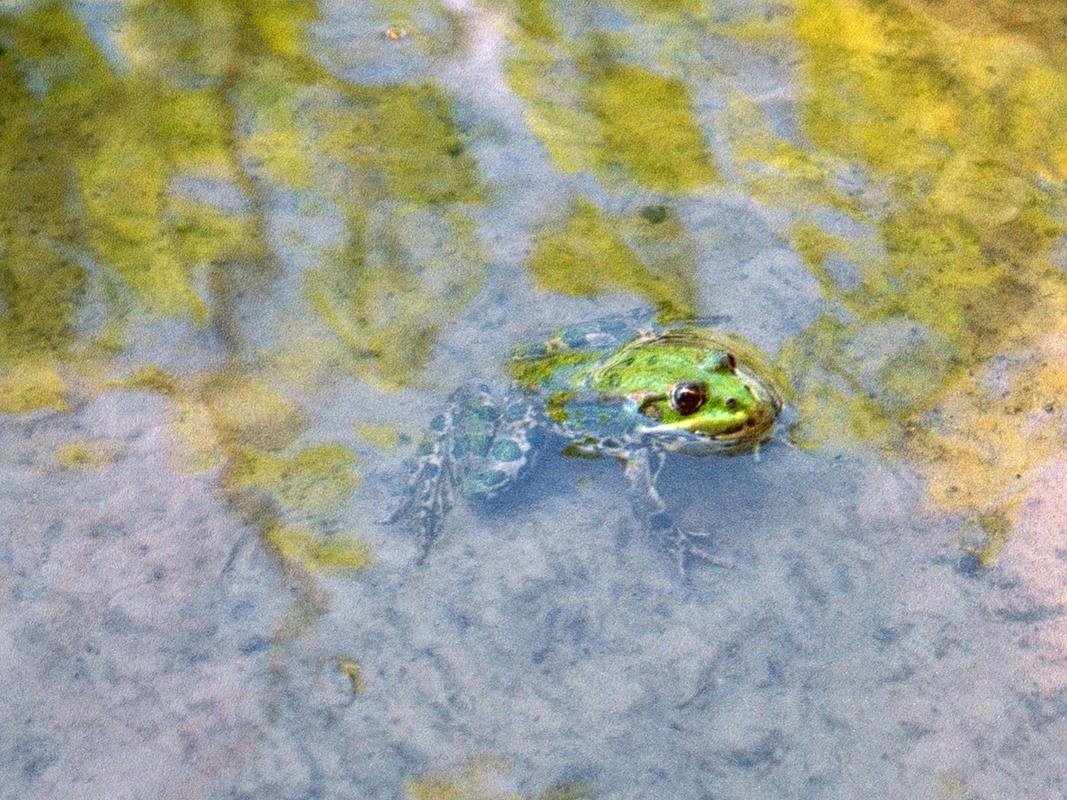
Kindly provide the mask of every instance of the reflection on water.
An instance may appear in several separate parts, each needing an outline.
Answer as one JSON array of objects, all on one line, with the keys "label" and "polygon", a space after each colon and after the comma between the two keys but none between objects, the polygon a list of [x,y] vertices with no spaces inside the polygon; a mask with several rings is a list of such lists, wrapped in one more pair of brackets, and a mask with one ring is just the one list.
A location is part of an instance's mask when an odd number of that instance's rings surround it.
[{"label": "reflection on water", "polygon": [[[814,341],[823,359],[797,357],[794,370],[809,399],[800,406],[838,405],[850,410],[832,426],[892,440],[908,434],[921,457],[930,457],[935,485],[955,484],[953,506],[972,504],[984,514],[1011,514],[996,504],[1006,496],[993,488],[1057,452],[1035,444],[1050,435],[1053,418],[1008,422],[994,399],[976,391],[975,370],[998,353],[1048,348],[1064,331],[1066,300],[1063,269],[1052,264],[1052,250],[1065,232],[1062,184],[1067,148],[1067,81],[1062,62],[1049,61],[1026,42],[990,31],[947,27],[903,3],[871,8],[852,3],[800,5],[796,30],[804,49],[802,118],[811,141],[825,152],[861,165],[886,188],[886,204],[860,216],[877,227],[885,254],[864,260],[830,238],[810,258],[824,270],[835,253],[856,261],[862,277],[857,287],[841,287],[830,294],[845,310],[844,319],[825,317],[797,341],[798,355],[810,353]],[[1007,433],[991,459],[974,460],[972,447],[949,447],[945,427],[985,432],[996,425]],[[1032,414],[1054,396],[1020,402],[1007,392],[1005,406]],[[1016,378],[1034,388],[1051,380],[1045,363],[1034,363],[1037,376]],[[840,391],[823,371],[853,384],[854,391]],[[817,416],[809,415],[813,440],[823,438]],[[988,560],[1003,541],[990,541],[980,557]],[[966,21],[981,23],[984,9],[978,7]],[[952,408],[952,422],[943,419],[941,402]]]},{"label": "reflection on water", "polygon": [[[1028,573],[990,617],[1039,624],[1043,663],[1062,663],[1056,610],[1066,602],[1048,554],[1064,550],[1062,497],[1067,385],[1067,20],[1061,3],[804,0],[753,2],[395,0],[259,3],[242,0],[122,0],[101,4],[26,0],[0,4],[0,404],[13,477],[4,512],[51,532],[46,514],[88,520],[93,496],[121,497],[141,461],[172,484],[201,480],[222,498],[220,532],[252,528],[285,574],[260,566],[253,582],[286,585],[284,613],[260,598],[270,664],[261,742],[220,736],[229,748],[290,750],[276,784],[258,755],[242,773],[251,795],[298,786],[411,798],[536,797],[630,796],[619,781],[673,796],[751,791],[765,777],[784,796],[854,796],[863,782],[844,764],[821,763],[811,739],[788,745],[811,720],[800,699],[791,724],[764,717],[744,743],[720,738],[708,765],[685,732],[707,723],[699,708],[745,716],[746,703],[774,700],[747,679],[801,683],[800,642],[759,655],[745,631],[771,628],[782,641],[837,634],[823,616],[750,618],[743,579],[725,576],[697,609],[647,563],[618,566],[612,532],[568,503],[609,514],[617,488],[590,466],[549,459],[548,477],[512,499],[511,517],[475,516],[451,530],[452,550],[418,574],[398,533],[372,525],[388,501],[397,462],[457,380],[499,378],[500,357],[514,344],[582,318],[645,303],[667,319],[714,312],[775,353],[796,394],[795,454],[682,469],[675,491],[682,504],[708,516],[760,565],[751,578],[774,606],[772,540],[791,554],[779,593],[807,591],[858,630],[886,609],[874,586],[888,594],[938,583],[908,558],[994,569],[1013,546]],[[316,645],[359,676],[363,726],[347,733],[389,738],[393,756],[360,744],[361,776],[332,784],[338,751],[304,737],[302,702],[337,723],[337,710],[315,707],[316,682],[299,671]],[[923,779],[943,796],[1024,796],[1040,778],[1007,790],[964,755]],[[41,481],[57,493],[42,518],[26,516],[27,443],[48,442]],[[459,755],[417,718],[432,713],[440,730],[461,730],[467,754],[502,753],[531,772],[513,778],[493,759],[452,770]],[[902,720],[924,756],[966,748],[930,721]],[[963,584],[925,598],[963,630],[977,589]],[[894,616],[871,663],[926,624]],[[465,666],[439,632],[477,636],[483,661]],[[517,732],[470,697],[499,698],[517,694]],[[629,627],[605,613],[611,584],[633,592]],[[1028,713],[1059,726],[1055,696],[1030,686]],[[863,727],[831,689],[819,697],[842,715],[819,735]],[[666,648],[665,685],[627,642]],[[64,785],[37,766],[24,773],[25,797]],[[561,638],[521,671],[524,642],[549,635]],[[742,510],[722,489],[731,475],[761,507]],[[202,523],[177,513],[173,538],[191,543]],[[374,693],[376,685],[419,687],[391,706]],[[5,757],[27,771],[21,751],[49,735],[33,733]],[[859,686],[865,678],[831,658],[830,673]],[[142,426],[120,436],[99,408]],[[675,732],[628,740],[630,725]],[[571,693],[527,682],[541,670]],[[1010,692],[987,671],[987,700]],[[966,695],[960,708],[982,721],[981,701]],[[797,539],[791,516],[809,526],[811,539]],[[619,757],[597,735],[611,728]],[[913,531],[898,543],[877,531]],[[452,593],[464,579],[477,599]]]}]

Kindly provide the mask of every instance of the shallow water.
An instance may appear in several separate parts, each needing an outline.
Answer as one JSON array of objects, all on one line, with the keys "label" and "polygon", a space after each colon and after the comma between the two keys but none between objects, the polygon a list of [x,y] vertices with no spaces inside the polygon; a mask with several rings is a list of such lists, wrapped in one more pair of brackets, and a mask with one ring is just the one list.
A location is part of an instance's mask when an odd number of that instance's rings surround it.
[{"label": "shallow water", "polygon": [[[5,600],[0,648],[0,798],[479,798],[1067,798],[1067,240],[1067,11],[1061,2],[793,0],[787,2],[444,0],[4,2],[0,5],[0,577]],[[550,330],[642,306],[666,319],[711,314],[766,352],[791,385],[792,439],[737,458],[674,459],[663,474],[664,494],[684,525],[712,531],[729,569],[696,567],[686,582],[628,513],[621,468],[548,450],[528,481],[488,506],[457,506],[425,563],[404,528],[376,524],[401,498],[404,462],[453,388],[469,380],[501,381],[508,351]]]}]

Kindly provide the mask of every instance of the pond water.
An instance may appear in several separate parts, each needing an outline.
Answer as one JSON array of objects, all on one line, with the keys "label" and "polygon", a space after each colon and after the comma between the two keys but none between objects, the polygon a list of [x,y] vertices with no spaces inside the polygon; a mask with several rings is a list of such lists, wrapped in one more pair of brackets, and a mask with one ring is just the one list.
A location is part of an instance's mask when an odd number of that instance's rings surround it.
[{"label": "pond water", "polygon": [[[470,800],[597,798],[933,798],[977,800],[1067,798],[1067,5],[999,0],[299,0],[0,0],[0,692],[0,798]],[[612,459],[571,458],[551,443],[526,481],[491,504],[457,504],[425,561],[406,527],[376,524],[403,500],[405,463],[457,385],[505,380],[507,353],[554,330],[640,307],[664,321],[709,314],[764,352],[788,384],[791,430],[753,455],[669,459],[660,488],[685,526],[710,531],[727,568],[695,564],[685,579],[629,511],[622,468]]]}]

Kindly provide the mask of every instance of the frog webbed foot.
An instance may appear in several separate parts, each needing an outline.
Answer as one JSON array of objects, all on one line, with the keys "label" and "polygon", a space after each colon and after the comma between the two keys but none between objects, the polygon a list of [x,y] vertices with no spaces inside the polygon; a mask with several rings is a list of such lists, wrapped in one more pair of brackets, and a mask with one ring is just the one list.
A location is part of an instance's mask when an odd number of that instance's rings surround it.
[{"label": "frog webbed foot", "polygon": [[453,465],[454,409],[451,407],[436,417],[431,425],[431,432],[420,446],[412,465],[404,500],[381,524],[407,523],[415,535],[420,549],[419,561],[424,560],[433,542],[437,537],[445,517],[454,504],[455,484]]},{"label": "frog webbed foot", "polygon": [[682,530],[667,511],[656,485],[665,459],[665,453],[643,449],[624,455],[625,473],[628,480],[631,500],[637,520],[658,539],[676,563],[683,578],[688,576],[689,565],[694,561],[725,568],[733,566],[730,561],[712,553],[713,535],[709,532]]},{"label": "frog webbed foot", "polygon": [[688,577],[689,565],[695,561],[722,568],[733,568],[733,562],[712,552],[712,535],[708,532],[682,530],[667,516],[664,521],[657,527],[658,520],[650,520],[650,527],[654,535],[658,537],[669,554],[676,563],[682,578]]}]

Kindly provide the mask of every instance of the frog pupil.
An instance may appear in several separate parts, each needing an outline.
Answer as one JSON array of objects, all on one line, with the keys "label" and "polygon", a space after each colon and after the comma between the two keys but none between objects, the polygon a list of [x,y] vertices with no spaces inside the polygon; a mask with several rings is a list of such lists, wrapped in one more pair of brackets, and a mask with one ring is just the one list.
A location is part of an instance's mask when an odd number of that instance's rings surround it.
[{"label": "frog pupil", "polygon": [[680,415],[687,416],[693,414],[707,402],[707,391],[705,385],[699,382],[686,382],[675,385],[670,394],[670,404]]}]

